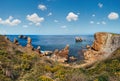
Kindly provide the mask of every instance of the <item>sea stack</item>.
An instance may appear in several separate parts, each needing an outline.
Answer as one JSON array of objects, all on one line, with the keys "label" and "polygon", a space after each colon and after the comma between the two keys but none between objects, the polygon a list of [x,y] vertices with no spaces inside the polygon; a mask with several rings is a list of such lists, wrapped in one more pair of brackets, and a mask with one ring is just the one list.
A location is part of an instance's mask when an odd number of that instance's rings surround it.
[{"label": "sea stack", "polygon": [[75,40],[77,42],[82,42],[83,41],[81,37],[76,37]]},{"label": "sea stack", "polygon": [[26,47],[32,50],[33,50],[33,48],[32,43],[31,45],[32,40],[29,36],[27,39],[27,43]]},{"label": "sea stack", "polygon": [[67,46],[63,49],[59,51],[58,49],[55,50],[52,56],[51,55],[52,60],[64,63],[64,62],[68,61],[69,48],[69,45],[65,45]]}]

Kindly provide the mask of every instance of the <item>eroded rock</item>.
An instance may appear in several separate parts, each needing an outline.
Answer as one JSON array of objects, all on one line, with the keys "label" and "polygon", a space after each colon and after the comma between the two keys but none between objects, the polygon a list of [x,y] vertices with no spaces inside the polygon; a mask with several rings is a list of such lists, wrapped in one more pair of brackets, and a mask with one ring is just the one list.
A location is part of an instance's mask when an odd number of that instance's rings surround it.
[{"label": "eroded rock", "polygon": [[92,46],[93,49],[97,51],[103,50],[102,49],[107,41],[108,33],[96,33],[94,36],[95,40]]},{"label": "eroded rock", "polygon": [[31,45],[32,40],[29,36],[27,39],[27,43],[26,47],[32,50],[33,50],[33,48],[32,43]]},{"label": "eroded rock", "polygon": [[69,45],[65,45],[67,46],[63,49],[59,51],[60,50],[56,49],[51,57],[51,59],[55,61],[62,62],[62,63],[68,61],[69,48]]},{"label": "eroded rock", "polygon": [[84,57],[86,61],[87,59],[87,62],[93,61],[91,62],[104,60],[108,58],[109,58],[114,51],[120,47],[120,35],[108,33],[100,32],[98,33],[96,33],[94,37],[95,37],[95,40],[93,44],[91,49],[89,49],[84,52]]},{"label": "eroded rock", "polygon": [[17,45],[19,45],[19,43],[17,39],[15,37],[13,43]]}]

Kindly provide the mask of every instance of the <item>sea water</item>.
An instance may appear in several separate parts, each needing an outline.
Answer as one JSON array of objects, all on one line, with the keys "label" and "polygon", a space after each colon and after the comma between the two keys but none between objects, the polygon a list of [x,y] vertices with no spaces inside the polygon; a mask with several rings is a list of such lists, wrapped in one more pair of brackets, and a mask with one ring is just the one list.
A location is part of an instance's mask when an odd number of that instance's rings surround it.
[{"label": "sea water", "polygon": [[[31,37],[32,41],[32,46],[33,44],[34,48],[37,48],[37,46],[40,46],[42,51],[55,51],[53,50],[58,49],[60,50],[64,48],[68,43],[70,47],[69,57],[70,56],[74,56],[78,58],[79,59],[83,59],[83,55],[82,50],[86,48],[86,45],[92,45],[94,39],[93,35],[26,35],[27,37]],[[13,43],[14,38],[15,38],[19,41],[20,45],[25,46],[27,44],[27,40],[25,39],[21,39],[17,36],[19,35],[9,35],[7,36]],[[75,37],[80,37],[85,41],[80,42],[76,42],[75,39]]]}]

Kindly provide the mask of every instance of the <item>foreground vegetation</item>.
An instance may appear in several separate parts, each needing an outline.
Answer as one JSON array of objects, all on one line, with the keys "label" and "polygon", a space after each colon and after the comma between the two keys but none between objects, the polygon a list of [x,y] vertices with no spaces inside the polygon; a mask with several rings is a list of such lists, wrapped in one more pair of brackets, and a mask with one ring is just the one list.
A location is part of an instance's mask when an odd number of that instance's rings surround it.
[{"label": "foreground vegetation", "polygon": [[[56,62],[54,62],[44,57],[41,57],[37,54],[33,54],[35,53],[30,54],[23,52],[20,51],[15,49],[11,50],[14,52],[10,52],[9,53],[8,48],[4,42],[2,41],[0,41],[1,45],[0,43],[0,81],[120,81],[120,59],[119,57],[120,53],[120,49],[114,52],[114,57],[109,59],[109,60],[98,63],[96,63],[93,67],[89,68],[80,68],[74,69],[76,68],[65,67]],[[117,55],[117,59],[116,57]]]}]

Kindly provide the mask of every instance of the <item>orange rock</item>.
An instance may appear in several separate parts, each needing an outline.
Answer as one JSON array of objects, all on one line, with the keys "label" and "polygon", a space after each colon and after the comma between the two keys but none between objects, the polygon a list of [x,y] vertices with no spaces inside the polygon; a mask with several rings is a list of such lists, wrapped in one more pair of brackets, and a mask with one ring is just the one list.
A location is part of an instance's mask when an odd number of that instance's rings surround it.
[{"label": "orange rock", "polygon": [[68,59],[69,49],[69,45],[65,45],[67,46],[63,49],[59,51],[58,49],[55,50],[51,58],[56,61],[61,62],[66,62]]},{"label": "orange rock", "polygon": [[32,50],[33,48],[32,44],[31,43],[32,41],[30,37],[27,38],[27,43],[26,47]]},{"label": "orange rock", "polygon": [[107,39],[107,35],[109,34],[105,33],[96,33],[94,37],[95,39],[94,44],[93,42],[92,48],[97,51],[101,50],[102,48],[105,44]]}]

